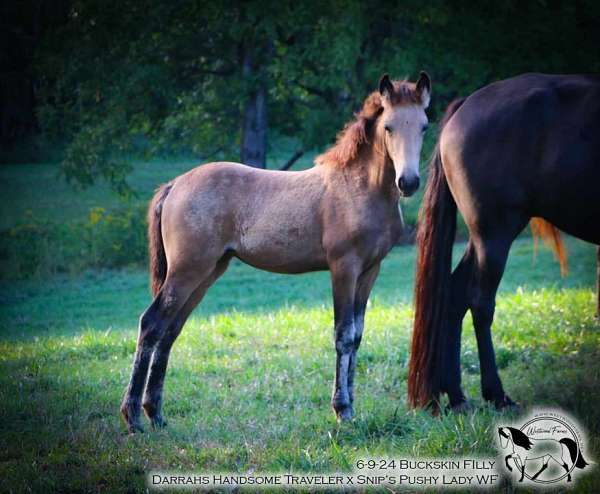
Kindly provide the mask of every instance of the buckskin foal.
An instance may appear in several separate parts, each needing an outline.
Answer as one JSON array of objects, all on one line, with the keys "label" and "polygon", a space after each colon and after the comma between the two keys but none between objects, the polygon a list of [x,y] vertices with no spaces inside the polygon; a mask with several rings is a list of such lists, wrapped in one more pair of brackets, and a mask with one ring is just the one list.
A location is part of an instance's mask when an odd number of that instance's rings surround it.
[{"label": "buckskin foal", "polygon": [[352,418],[353,386],[357,351],[361,341],[366,304],[381,262],[399,237],[402,227],[398,204],[399,197],[412,195],[419,186],[419,161],[423,133],[427,125],[425,110],[429,103],[431,88],[429,77],[422,72],[417,82],[391,81],[387,75],[382,77],[378,91],[368,96],[361,110],[339,135],[335,145],[316,159],[316,167],[300,172],[286,172],[261,170],[234,163],[211,163],[196,168],[159,188],[149,207],[149,244],[153,301],[140,318],[139,333],[131,378],[122,403],[121,411],[130,432],[142,430],[140,419],[141,406],[155,428],[166,425],[161,413],[162,391],[169,353],[186,320],[211,285],[226,269],[231,258],[235,257],[257,268],[280,273],[299,273],[317,270],[331,270],[334,305],[336,368],[332,404],[339,421]]}]

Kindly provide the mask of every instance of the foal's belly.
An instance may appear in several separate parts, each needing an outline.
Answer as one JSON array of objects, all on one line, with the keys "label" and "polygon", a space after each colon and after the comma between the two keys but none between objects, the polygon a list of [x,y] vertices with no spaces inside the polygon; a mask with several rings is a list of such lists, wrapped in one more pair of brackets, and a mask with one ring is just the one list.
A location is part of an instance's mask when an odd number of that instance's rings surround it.
[{"label": "foal's belly", "polygon": [[259,269],[276,273],[287,274],[300,274],[315,271],[329,270],[329,268],[324,258],[308,258],[284,259],[280,258],[272,259],[268,259],[264,256],[258,256],[248,255],[244,253],[239,253],[236,251],[234,255],[247,264]]},{"label": "foal's belly", "polygon": [[273,210],[268,213],[244,222],[234,247],[235,255],[243,261],[257,268],[280,273],[299,273],[327,269],[326,255],[322,245],[320,223],[315,215],[296,207],[296,209],[278,210]]}]

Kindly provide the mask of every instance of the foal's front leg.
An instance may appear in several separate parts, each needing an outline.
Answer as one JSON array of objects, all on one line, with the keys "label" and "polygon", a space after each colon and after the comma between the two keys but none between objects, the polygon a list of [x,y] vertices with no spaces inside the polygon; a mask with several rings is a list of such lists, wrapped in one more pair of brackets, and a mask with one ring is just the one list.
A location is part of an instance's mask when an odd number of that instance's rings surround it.
[{"label": "foal's front leg", "polygon": [[374,265],[363,272],[359,277],[357,281],[357,286],[354,307],[354,316],[355,330],[354,347],[350,358],[348,382],[350,401],[352,405],[354,398],[354,381],[357,359],[357,354],[362,338],[363,333],[366,308],[370,293],[380,270],[380,264],[379,262]]},{"label": "foal's front leg", "polygon": [[338,421],[348,420],[352,418],[353,413],[349,389],[349,382],[350,362],[355,343],[356,332],[354,314],[354,308],[355,292],[357,280],[356,265],[350,262],[340,262],[331,267],[332,282],[334,303],[334,312],[336,360],[336,369],[332,397],[332,406],[336,414]]}]

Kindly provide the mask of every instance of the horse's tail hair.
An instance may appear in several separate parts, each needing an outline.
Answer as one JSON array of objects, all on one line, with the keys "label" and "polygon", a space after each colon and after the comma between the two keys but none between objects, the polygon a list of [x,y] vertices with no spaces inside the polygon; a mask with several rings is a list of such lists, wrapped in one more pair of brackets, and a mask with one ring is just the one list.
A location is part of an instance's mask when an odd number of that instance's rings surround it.
[{"label": "horse's tail hair", "polygon": [[561,275],[566,275],[568,271],[567,256],[566,250],[563,243],[560,231],[555,226],[543,219],[538,217],[533,217],[530,222],[530,227],[534,238],[536,251],[537,251],[538,239],[542,239],[544,243],[550,247],[554,252],[560,264]]},{"label": "horse's tail hair", "polygon": [[585,466],[589,465],[585,460],[582,453],[578,447],[577,443],[573,439],[567,438],[562,438],[559,442],[562,444],[566,445],[569,451],[571,458],[571,460],[577,468],[581,469],[585,468]]},{"label": "horse's tail hair", "polygon": [[[414,294],[415,311],[408,379],[408,404],[413,407],[422,407],[437,403],[441,389],[443,346],[443,329],[451,276],[451,257],[456,228],[456,204],[450,190],[443,170],[438,139],[429,167],[429,175],[419,216],[416,242],[417,258]],[[461,99],[453,102],[449,105],[440,125],[440,136],[444,126],[465,100]]]},{"label": "horse's tail hair", "polygon": [[150,284],[152,295],[156,296],[163,284],[165,280],[167,272],[167,263],[162,236],[161,225],[161,220],[163,203],[173,185],[169,183],[159,186],[150,203],[147,216],[148,220],[148,249],[150,269]]}]

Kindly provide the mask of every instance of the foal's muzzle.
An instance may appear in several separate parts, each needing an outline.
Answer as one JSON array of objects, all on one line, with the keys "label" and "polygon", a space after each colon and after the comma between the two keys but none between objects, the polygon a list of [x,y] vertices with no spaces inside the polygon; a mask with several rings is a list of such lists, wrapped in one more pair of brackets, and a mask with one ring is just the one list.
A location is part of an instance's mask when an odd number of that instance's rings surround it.
[{"label": "foal's muzzle", "polygon": [[398,179],[398,187],[400,191],[404,197],[409,197],[414,194],[419,187],[420,181],[418,176],[408,178],[403,176]]}]

